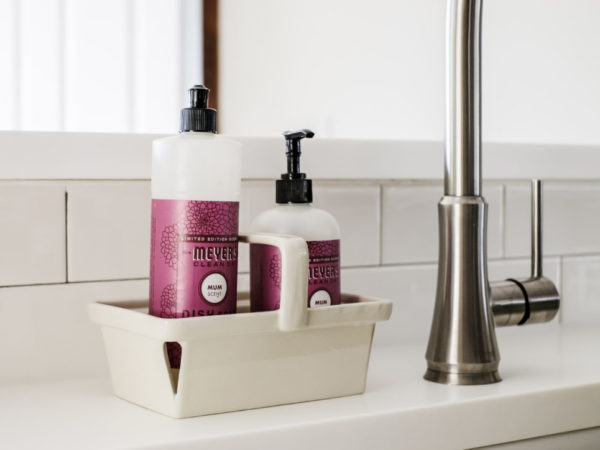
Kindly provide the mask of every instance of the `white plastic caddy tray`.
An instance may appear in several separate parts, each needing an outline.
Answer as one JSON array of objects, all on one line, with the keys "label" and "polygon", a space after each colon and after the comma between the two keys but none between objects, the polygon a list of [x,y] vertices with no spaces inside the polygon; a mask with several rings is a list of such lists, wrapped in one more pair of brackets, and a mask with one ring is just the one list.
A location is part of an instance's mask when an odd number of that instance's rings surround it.
[{"label": "white plastic caddy tray", "polygon": [[[238,314],[177,319],[165,319],[148,315],[148,300],[91,303],[89,307],[91,321],[101,326],[115,394],[125,400],[175,418],[181,418],[358,394],[364,393],[375,322],[390,319],[392,301],[342,294],[342,305],[307,309],[308,258],[306,242],[298,237],[267,234],[240,235],[240,242],[274,245],[281,249],[282,268],[280,310],[250,313],[248,293],[238,294]],[[165,342],[178,342],[182,348],[180,369],[170,369]]]}]

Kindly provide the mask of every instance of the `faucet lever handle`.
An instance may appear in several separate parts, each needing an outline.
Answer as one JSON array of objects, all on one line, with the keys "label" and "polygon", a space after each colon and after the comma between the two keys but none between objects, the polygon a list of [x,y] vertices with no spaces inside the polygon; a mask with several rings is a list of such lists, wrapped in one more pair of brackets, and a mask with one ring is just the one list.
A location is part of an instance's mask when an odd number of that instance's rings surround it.
[{"label": "faucet lever handle", "polygon": [[539,179],[532,179],[531,184],[531,278],[535,279],[543,276],[542,263],[543,254],[542,249],[542,181]]},{"label": "faucet lever handle", "polygon": [[531,185],[531,276],[527,278],[513,278],[503,281],[490,283],[491,301],[496,326],[521,325],[527,323],[538,323],[550,321],[557,313],[560,301],[560,297],[555,285],[551,280],[543,276],[542,269],[542,181],[534,178]]}]

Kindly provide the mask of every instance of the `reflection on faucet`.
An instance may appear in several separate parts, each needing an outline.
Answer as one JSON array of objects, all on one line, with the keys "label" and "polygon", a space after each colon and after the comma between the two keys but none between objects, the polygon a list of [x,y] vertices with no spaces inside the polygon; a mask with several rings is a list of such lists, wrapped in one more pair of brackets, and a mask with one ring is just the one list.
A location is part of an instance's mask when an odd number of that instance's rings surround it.
[{"label": "reflection on faucet", "polygon": [[549,321],[556,315],[559,305],[559,295],[552,281],[542,276],[541,224],[541,183],[538,179],[533,182],[532,259],[532,276],[526,279],[512,279],[490,284],[488,280],[486,247],[487,204],[481,194],[481,94],[480,90],[481,70],[481,0],[447,0],[447,108],[444,197],[438,203],[439,223],[439,257],[436,301],[426,356],[428,368],[424,379],[447,384],[483,384],[501,381],[497,368],[500,360],[494,326],[516,325]]}]

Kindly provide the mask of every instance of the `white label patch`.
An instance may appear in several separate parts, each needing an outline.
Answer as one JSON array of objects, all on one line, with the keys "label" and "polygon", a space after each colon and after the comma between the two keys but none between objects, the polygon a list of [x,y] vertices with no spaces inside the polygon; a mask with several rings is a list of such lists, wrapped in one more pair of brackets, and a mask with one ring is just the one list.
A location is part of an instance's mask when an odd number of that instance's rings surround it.
[{"label": "white label patch", "polygon": [[203,298],[208,302],[214,304],[221,302],[225,298],[227,291],[227,282],[224,276],[218,273],[212,273],[204,278],[201,285],[201,293]]},{"label": "white label patch", "polygon": [[311,308],[327,306],[331,306],[331,297],[329,293],[325,290],[319,290],[314,292],[310,299],[310,306]]}]

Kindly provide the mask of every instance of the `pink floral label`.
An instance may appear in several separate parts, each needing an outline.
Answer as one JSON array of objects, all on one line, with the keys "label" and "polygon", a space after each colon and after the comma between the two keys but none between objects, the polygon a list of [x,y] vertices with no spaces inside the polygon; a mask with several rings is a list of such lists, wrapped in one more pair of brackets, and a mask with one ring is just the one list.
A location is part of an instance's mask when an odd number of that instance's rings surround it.
[{"label": "pink floral label", "polygon": [[[329,240],[327,241],[308,241],[309,263],[308,297],[307,302],[309,307],[318,307],[341,304],[340,289],[340,240]],[[277,247],[267,245],[253,244],[250,248],[250,255],[251,311],[266,311],[279,309],[281,288],[281,254]]]},{"label": "pink floral label", "polygon": [[340,240],[330,240],[328,241],[308,241],[309,262],[308,293],[308,307],[314,307],[336,305],[340,304],[341,300],[340,287]]},{"label": "pink floral label", "polygon": [[281,255],[279,249],[274,246],[259,244],[252,244],[250,247],[250,285],[251,307],[251,312],[266,311],[279,309],[280,303],[281,281]]},{"label": "pink floral label", "polygon": [[149,313],[164,318],[179,318],[236,313],[236,308],[238,242],[238,218],[239,204],[235,202],[164,200],[152,199],[150,294]]}]

